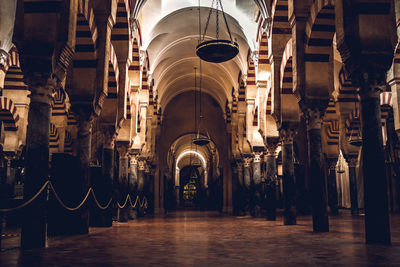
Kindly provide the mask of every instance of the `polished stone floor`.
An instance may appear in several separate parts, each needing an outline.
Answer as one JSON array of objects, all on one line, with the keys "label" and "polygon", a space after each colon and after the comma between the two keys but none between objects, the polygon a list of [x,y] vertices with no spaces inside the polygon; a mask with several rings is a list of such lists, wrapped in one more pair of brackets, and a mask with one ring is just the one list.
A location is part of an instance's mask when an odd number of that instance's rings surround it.
[{"label": "polished stone floor", "polygon": [[18,245],[18,234],[3,238],[3,250],[0,255],[0,266],[209,266],[367,266],[400,266],[400,215],[391,216],[392,234],[392,246],[364,245],[363,216],[352,216],[346,211],[342,211],[341,216],[330,217],[331,229],[330,233],[312,233],[311,217],[298,217],[298,226],[283,226],[281,217],[275,222],[244,217],[221,216],[217,213],[205,212],[185,212],[173,213],[163,218],[144,218],[126,223],[117,223],[111,228],[91,228],[89,235],[50,238],[48,248],[25,251],[12,247]]}]

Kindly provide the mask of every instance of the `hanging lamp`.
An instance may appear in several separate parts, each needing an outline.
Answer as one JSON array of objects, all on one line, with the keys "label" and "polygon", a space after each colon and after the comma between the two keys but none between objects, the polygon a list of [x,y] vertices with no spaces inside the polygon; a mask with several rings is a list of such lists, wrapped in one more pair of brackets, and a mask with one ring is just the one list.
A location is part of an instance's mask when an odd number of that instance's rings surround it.
[{"label": "hanging lamp", "polygon": [[345,172],[343,164],[343,156],[341,151],[340,151],[338,163],[336,167],[336,172],[340,174],[344,173]]},{"label": "hanging lamp", "polygon": [[[197,128],[197,134],[195,138],[193,140],[193,144],[201,146],[208,145],[210,141],[210,137],[207,131],[207,137],[200,136],[201,121],[205,118],[202,115],[202,63],[200,59],[200,72],[199,91],[200,95],[199,104],[199,111],[200,115],[199,116],[199,120]],[[196,92],[195,90],[195,94],[197,94]]]},{"label": "hanging lamp", "polygon": [[[203,35],[201,37],[201,23],[200,4],[200,0],[199,1],[199,32],[200,38],[199,43],[196,47],[196,53],[198,57],[205,61],[215,63],[219,63],[224,62],[230,60],[236,56],[239,51],[239,47],[238,43],[233,41],[221,1],[222,0],[213,0],[211,4],[210,9],[204,31]],[[214,3],[215,3],[216,23],[216,39],[207,41],[205,41],[205,37],[213,10]],[[221,11],[229,36],[230,40],[224,39],[219,39],[219,17]]]},{"label": "hanging lamp", "polygon": [[[349,144],[353,146],[359,147],[362,146],[363,143],[361,135],[360,128],[358,130],[356,136],[354,136],[354,131],[353,126],[350,132],[350,136],[348,140]],[[357,106],[357,102],[353,102],[355,103],[355,115],[354,120],[359,120],[359,116]]]}]

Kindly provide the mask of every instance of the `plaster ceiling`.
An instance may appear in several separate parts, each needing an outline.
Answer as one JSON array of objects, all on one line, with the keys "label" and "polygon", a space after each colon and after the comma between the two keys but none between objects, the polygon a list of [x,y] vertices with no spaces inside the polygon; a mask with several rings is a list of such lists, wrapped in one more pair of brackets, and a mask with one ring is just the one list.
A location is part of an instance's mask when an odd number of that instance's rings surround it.
[{"label": "plaster ceiling", "polygon": [[[142,9],[141,16],[141,27],[144,44],[141,49],[146,50],[149,62],[151,76],[154,81],[154,89],[158,91],[161,107],[165,108],[169,101],[182,92],[195,89],[195,66],[197,70],[197,82],[199,79],[200,59],[196,56],[195,49],[199,39],[199,15],[196,1],[146,1]],[[227,100],[231,100],[232,87],[236,87],[239,73],[247,73],[247,55],[252,42],[244,33],[244,29],[249,28],[248,24],[251,16],[241,11],[236,6],[224,10],[233,10],[232,14],[238,16],[234,18],[227,14],[227,19],[233,39],[239,44],[239,55],[232,60],[218,64],[202,61],[202,90],[215,98],[223,109]],[[214,9],[205,38],[208,39],[215,38],[215,27],[216,21]],[[203,33],[210,8],[202,7],[200,12],[201,16],[202,33]],[[220,13],[220,38],[229,39],[227,31]],[[244,6],[254,11],[256,4]],[[153,12],[157,9],[163,11],[157,15]],[[224,4],[230,3],[232,0],[225,0]],[[203,5],[211,4],[204,1]],[[243,20],[238,22],[237,18]],[[152,17],[151,23],[149,17]]]}]

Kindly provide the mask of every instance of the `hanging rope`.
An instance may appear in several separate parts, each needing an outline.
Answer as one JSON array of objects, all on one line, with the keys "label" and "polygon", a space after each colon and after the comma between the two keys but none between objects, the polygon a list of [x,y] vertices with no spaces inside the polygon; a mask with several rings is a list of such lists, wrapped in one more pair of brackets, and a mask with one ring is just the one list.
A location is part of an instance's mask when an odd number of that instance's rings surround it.
[{"label": "hanging rope", "polygon": [[[41,195],[46,188],[48,192],[47,195],[47,201],[51,189],[53,193],[55,198],[63,208],[69,211],[77,211],[86,203],[89,198],[90,194],[91,194],[96,205],[99,209],[104,210],[108,209],[113,201],[113,198],[111,197],[105,206],[102,206],[97,199],[93,188],[89,188],[85,196],[81,202],[75,207],[70,207],[65,204],[59,196],[50,180],[46,182],[34,196],[24,203],[16,207],[0,209],[0,213],[5,213],[15,211],[24,208],[30,204]],[[139,196],[136,197],[135,204],[133,204],[130,195],[128,194],[123,205],[116,201],[118,208],[123,209],[127,205],[128,200],[132,208],[136,208],[138,203],[141,208],[145,207],[147,209],[148,205],[147,198],[143,197],[142,203]]]},{"label": "hanging rope", "polygon": [[47,181],[35,195],[26,202],[16,207],[5,209],[0,209],[0,212],[3,213],[10,212],[21,209],[27,206],[35,200],[47,187],[50,183],[50,181]]}]

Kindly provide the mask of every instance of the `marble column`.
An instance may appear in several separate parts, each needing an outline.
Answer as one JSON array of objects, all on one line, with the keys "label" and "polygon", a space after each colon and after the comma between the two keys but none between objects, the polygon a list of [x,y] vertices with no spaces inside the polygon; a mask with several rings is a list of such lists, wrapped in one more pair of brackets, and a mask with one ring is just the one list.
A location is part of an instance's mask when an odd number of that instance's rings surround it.
[{"label": "marble column", "polygon": [[[77,137],[78,149],[78,158],[80,162],[82,174],[81,195],[84,196],[87,192],[91,185],[90,176],[90,172],[91,150],[91,138],[92,134],[93,118],[90,111],[92,107],[79,107],[75,113],[76,115],[78,126],[77,125],[78,131]],[[87,234],[89,231],[89,209],[85,207],[81,213],[81,221],[79,229],[78,228],[73,231],[77,234]]]},{"label": "marble column", "polygon": [[[137,195],[138,195],[137,191],[138,181],[137,183],[138,177],[138,169],[137,171],[138,164],[136,155],[130,155],[129,177],[129,192],[132,200],[132,204],[134,204]],[[136,219],[137,215],[136,208],[134,209],[130,209],[129,214],[129,219]]]},{"label": "marble column", "polygon": [[331,215],[339,215],[338,206],[337,183],[336,178],[336,166],[338,159],[339,158],[328,158],[327,162],[328,166],[327,189],[328,187],[328,201],[329,211]]},{"label": "marble column", "polygon": [[[145,196],[145,190],[144,192],[145,186],[145,169],[146,161],[143,159],[139,159],[138,164],[138,196],[140,197],[140,201],[143,201],[143,197]],[[139,217],[143,217],[144,215],[144,210],[139,205],[138,208],[138,215]]]},{"label": "marble column", "polygon": [[243,159],[244,163],[243,166],[244,170],[243,179],[244,198],[243,196],[244,206],[244,211],[245,215],[250,215],[250,195],[251,179],[250,166],[251,162],[251,158],[249,157],[244,157]]},{"label": "marble column", "polygon": [[236,164],[237,170],[238,190],[238,215],[241,216],[245,215],[245,206],[244,185],[243,166],[243,162],[239,161],[238,160]]},{"label": "marble column", "polygon": [[361,83],[360,91],[361,107],[361,120],[363,144],[362,151],[362,161],[364,180],[365,219],[366,243],[379,244],[390,244],[390,231],[388,207],[387,185],[386,176],[386,171],[381,125],[380,91],[373,85],[374,83],[368,80],[369,76],[365,73],[364,78],[366,80]]},{"label": "marble column", "polygon": [[348,162],[349,174],[349,184],[350,190],[351,210],[351,214],[357,214],[359,213],[358,202],[357,179],[356,168],[358,160],[358,157],[355,155],[351,155],[346,158],[347,164]]},{"label": "marble column", "polygon": [[252,194],[253,199],[254,207],[253,205],[252,215],[255,217],[261,217],[262,207],[262,194],[261,173],[261,158],[262,152],[254,152],[253,155],[254,156],[253,161],[253,196]]},{"label": "marble column", "polygon": [[296,134],[296,130],[289,128],[280,128],[280,137],[282,145],[282,175],[283,191],[284,213],[284,225],[296,225],[296,204],[295,206],[296,198],[295,193],[296,193],[294,168],[293,159],[293,139]]},{"label": "marble column", "polygon": [[276,221],[276,190],[277,180],[276,157],[277,157],[276,152],[277,148],[279,139],[277,138],[275,139],[268,139],[266,147],[267,147],[266,164],[266,175],[265,179],[266,189],[266,215],[268,221]]},{"label": "marble column", "polygon": [[[26,138],[26,149],[25,168],[26,172],[24,186],[24,199],[27,200],[37,193],[46,181],[48,177],[49,157],[49,139],[50,117],[51,103],[50,105],[51,94],[56,86],[56,79],[51,77],[45,78],[41,77],[37,79],[28,81],[28,85],[30,92],[30,102],[28,114],[28,122]],[[45,247],[47,242],[47,234],[45,213],[46,193],[43,193],[26,210],[22,221],[21,238],[21,245],[22,249]]]},{"label": "marble column", "polygon": [[[102,126],[102,131],[104,135],[103,147],[102,151],[101,160],[102,163],[101,176],[98,181],[97,179],[92,182],[94,186],[97,199],[103,204],[108,202],[111,197],[115,198],[113,197],[113,187],[114,183],[113,179],[114,175],[114,143],[115,137],[113,127],[110,128]],[[91,215],[92,225],[96,227],[112,227],[112,216],[114,207],[110,207],[108,210],[104,211],[94,209]]]},{"label": "marble column", "polygon": [[[117,142],[117,148],[119,155],[119,175],[118,179],[119,183],[120,198],[119,199],[121,204],[124,204],[124,202],[126,198],[129,193],[128,174],[129,169],[128,168],[128,162],[129,164],[128,155],[128,149],[129,143],[127,142]],[[126,207],[124,209],[120,209],[119,212],[118,221],[121,222],[127,222],[128,218],[130,203],[128,202]]]},{"label": "marble column", "polygon": [[313,224],[313,232],[329,232],[329,224],[327,206],[327,202],[325,180],[325,173],[324,169],[321,136],[321,126],[324,113],[326,107],[325,103],[322,101],[313,104],[303,109],[303,115],[305,116],[307,128],[308,138],[309,164],[310,186],[311,201]]}]

